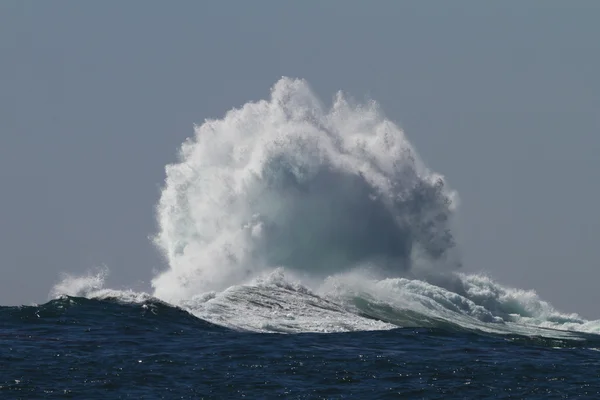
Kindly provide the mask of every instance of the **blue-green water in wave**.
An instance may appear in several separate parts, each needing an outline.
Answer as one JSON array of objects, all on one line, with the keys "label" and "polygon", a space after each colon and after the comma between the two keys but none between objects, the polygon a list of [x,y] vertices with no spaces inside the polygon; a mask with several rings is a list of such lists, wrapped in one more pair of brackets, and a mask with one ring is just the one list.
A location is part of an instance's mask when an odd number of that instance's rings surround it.
[{"label": "blue-green water in wave", "polygon": [[575,334],[572,339],[560,339],[492,334],[455,328],[404,328],[372,332],[280,334],[241,332],[220,327],[197,318],[184,311],[156,301],[147,301],[140,304],[125,304],[119,301],[65,297],[40,306],[0,307],[0,398],[220,398],[445,398],[598,398],[600,392],[600,339],[597,335]]}]

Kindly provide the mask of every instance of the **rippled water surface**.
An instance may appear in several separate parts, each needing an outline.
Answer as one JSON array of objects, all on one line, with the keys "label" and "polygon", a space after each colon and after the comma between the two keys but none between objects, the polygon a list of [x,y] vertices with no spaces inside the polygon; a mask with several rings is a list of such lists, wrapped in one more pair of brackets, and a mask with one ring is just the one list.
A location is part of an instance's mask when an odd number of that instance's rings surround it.
[{"label": "rippled water surface", "polygon": [[243,332],[219,327],[158,301],[147,301],[140,304],[125,304],[115,301],[65,297],[37,307],[4,307],[0,309],[0,318],[3,322],[0,331],[0,398],[367,398],[479,398],[483,397],[506,398],[597,398],[600,394],[600,341],[596,335],[578,334],[569,339],[560,339],[484,333],[470,330],[431,328],[404,328],[387,330],[321,334],[317,333],[285,334]]}]

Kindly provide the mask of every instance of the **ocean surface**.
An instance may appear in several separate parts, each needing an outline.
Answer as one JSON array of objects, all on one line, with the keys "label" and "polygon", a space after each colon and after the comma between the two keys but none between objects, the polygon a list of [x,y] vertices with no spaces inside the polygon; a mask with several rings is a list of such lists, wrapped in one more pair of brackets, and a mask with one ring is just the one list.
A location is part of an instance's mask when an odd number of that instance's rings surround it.
[{"label": "ocean surface", "polygon": [[221,327],[195,317],[182,310],[157,301],[148,300],[138,304],[124,303],[114,299],[99,300],[65,297],[39,306],[1,308],[0,365],[0,397],[9,399],[60,398],[102,399],[109,398],[185,399],[204,398],[299,398],[303,399],[384,398],[468,399],[475,398],[598,398],[600,394],[600,338],[595,335],[578,334],[558,339],[536,335],[494,334],[455,327],[407,328],[361,332],[284,334],[243,332]]},{"label": "ocean surface", "polygon": [[[178,162],[165,167],[166,178],[156,209],[158,232],[151,238],[166,262],[145,291],[106,287],[109,267],[95,268],[82,275],[64,275],[50,291],[47,304],[0,308],[0,397],[10,399],[61,398],[216,398],[267,398],[366,399],[397,398],[453,399],[494,398],[600,398],[600,321],[587,320],[574,313],[562,313],[529,289],[502,286],[489,275],[463,273],[461,255],[465,252],[452,233],[459,197],[443,176],[428,169],[399,127],[383,115],[376,102],[359,103],[338,92],[331,107],[324,106],[304,80],[283,78],[272,87],[269,100],[250,102],[195,127],[195,135],[181,146]],[[485,265],[469,268],[484,271]]]}]

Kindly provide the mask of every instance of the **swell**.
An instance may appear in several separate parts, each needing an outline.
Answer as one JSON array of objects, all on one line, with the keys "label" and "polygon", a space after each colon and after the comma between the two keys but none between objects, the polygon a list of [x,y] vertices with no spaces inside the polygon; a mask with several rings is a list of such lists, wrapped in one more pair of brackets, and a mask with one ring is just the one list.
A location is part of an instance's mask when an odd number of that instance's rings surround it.
[{"label": "swell", "polygon": [[444,279],[438,275],[438,285],[414,278],[396,278],[374,279],[358,271],[331,276],[315,291],[286,276],[283,270],[279,269],[248,284],[232,286],[223,291],[207,292],[180,303],[175,307],[143,293],[137,293],[134,297],[130,291],[118,291],[96,288],[83,294],[87,298],[63,296],[41,306],[1,308],[0,313],[4,319],[24,324],[39,323],[40,319],[62,323],[74,317],[82,325],[102,325],[107,318],[117,319],[126,325],[142,327],[180,327],[214,330],[218,326],[240,331],[287,333],[319,332],[324,333],[377,330],[392,330],[398,328],[433,328],[448,332],[462,332],[570,339],[592,339],[584,334],[600,333],[600,321],[587,321],[574,314],[562,314],[532,292],[504,287],[485,276],[452,273]]},{"label": "swell", "polygon": [[130,298],[117,295],[116,297],[79,297],[63,296],[40,305],[0,307],[0,317],[4,323],[3,336],[33,340],[56,340],[78,334],[98,335],[109,337],[118,330],[125,331],[129,329],[138,330],[157,330],[166,329],[170,331],[175,331],[182,328],[206,331],[222,331],[221,327],[195,317],[182,309],[152,298],[137,302],[132,302]]},{"label": "swell", "polygon": [[[178,307],[174,307],[156,299],[147,300],[140,303],[132,303],[129,298],[125,301],[117,297],[109,298],[87,298],[64,296],[41,305],[10,307],[0,307],[0,317],[3,321],[3,328],[0,334],[0,341],[13,345],[17,342],[32,342],[39,346],[55,345],[59,346],[88,344],[96,349],[109,343],[113,346],[129,346],[145,340],[147,346],[158,346],[166,340],[174,351],[180,351],[179,340],[200,341],[208,335],[234,335],[248,330],[235,327],[233,331],[201,319]],[[390,335],[401,335],[404,341],[410,336],[421,343],[424,336],[431,338],[435,336],[455,340],[462,337],[477,340],[482,337],[494,337],[518,344],[557,348],[600,348],[600,336],[581,332],[567,333],[553,329],[494,331],[470,328],[457,323],[439,318],[432,318],[411,310],[400,311],[367,299],[356,298],[356,303],[361,317],[375,321],[374,328],[382,317],[395,324],[387,329],[340,329],[331,332],[363,334],[367,330],[387,330]],[[273,322],[271,326],[265,324],[266,331],[274,333],[290,333],[289,327]],[[318,307],[341,312],[343,307],[326,301]],[[262,308],[277,307],[272,299],[255,305]]]}]

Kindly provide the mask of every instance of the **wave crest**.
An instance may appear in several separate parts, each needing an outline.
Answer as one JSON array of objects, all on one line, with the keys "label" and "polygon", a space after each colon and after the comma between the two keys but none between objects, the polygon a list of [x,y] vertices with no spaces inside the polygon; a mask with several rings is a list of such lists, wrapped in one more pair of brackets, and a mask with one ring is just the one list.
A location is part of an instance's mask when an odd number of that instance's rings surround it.
[{"label": "wave crest", "polygon": [[507,288],[482,275],[465,275],[454,271],[459,265],[450,225],[458,198],[441,176],[426,169],[400,128],[385,118],[374,102],[354,104],[339,92],[330,108],[325,108],[303,80],[283,78],[272,88],[270,99],[248,103],[227,113],[222,119],[206,121],[195,129],[195,137],[182,144],[180,162],[166,167],[166,180],[157,209],[159,230],[154,239],[169,266],[152,280],[153,294],[104,289],[105,270],[82,277],[67,276],[53,289],[52,296],[71,295],[138,303],[160,299],[176,305],[205,320],[230,328],[266,332],[327,332],[384,329],[396,327],[439,327],[513,334],[560,336],[571,335],[557,330],[600,333],[600,321],[587,321],[574,314],[561,314],[531,291]]},{"label": "wave crest", "polygon": [[186,142],[181,149],[181,162],[166,167],[166,183],[157,209],[160,231],[154,240],[168,261],[168,269],[153,280],[152,284],[158,297],[174,300],[184,299],[207,290],[220,290],[245,281],[264,271],[282,266],[306,275],[323,277],[367,263],[396,274],[409,270],[413,267],[415,255],[429,263],[445,258],[455,244],[448,225],[456,202],[456,194],[448,189],[442,177],[429,171],[422,163],[399,127],[383,117],[376,103],[353,104],[339,92],[331,109],[325,109],[304,81],[282,78],[272,89],[270,101],[253,102],[231,111],[222,120],[210,120],[196,127],[195,138]]}]

